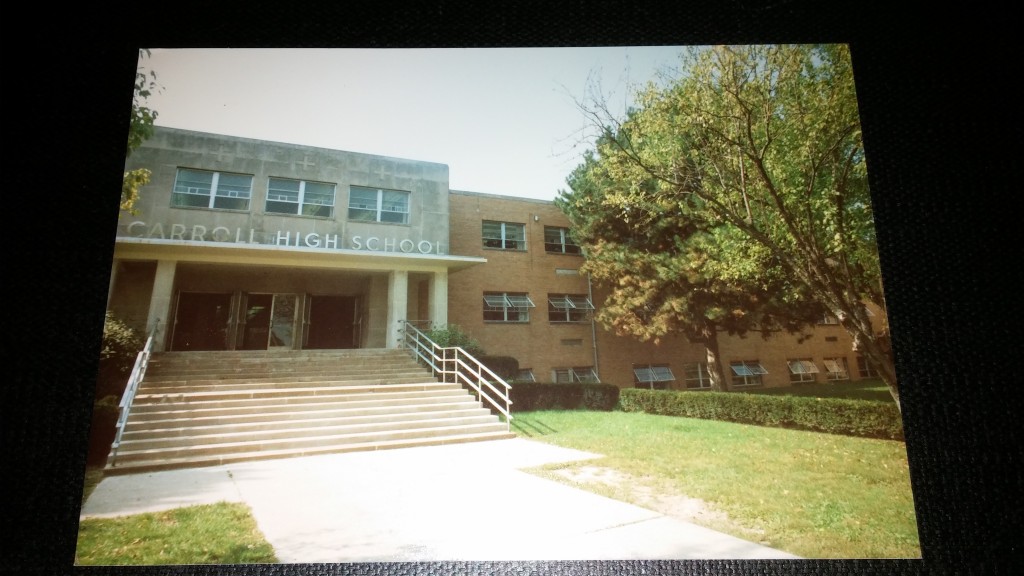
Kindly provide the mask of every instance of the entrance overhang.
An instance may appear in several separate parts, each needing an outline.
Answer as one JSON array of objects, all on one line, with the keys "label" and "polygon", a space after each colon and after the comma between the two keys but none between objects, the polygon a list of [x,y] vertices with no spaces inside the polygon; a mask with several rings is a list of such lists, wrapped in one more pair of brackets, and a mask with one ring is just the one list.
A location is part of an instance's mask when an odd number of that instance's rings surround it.
[{"label": "entrance overhang", "polygon": [[377,270],[434,271],[442,268],[452,272],[487,262],[486,258],[465,256],[376,251],[372,250],[331,249],[253,244],[234,244],[176,240],[119,237],[115,242],[114,258],[128,260],[169,260],[173,261],[299,267],[368,271]]}]

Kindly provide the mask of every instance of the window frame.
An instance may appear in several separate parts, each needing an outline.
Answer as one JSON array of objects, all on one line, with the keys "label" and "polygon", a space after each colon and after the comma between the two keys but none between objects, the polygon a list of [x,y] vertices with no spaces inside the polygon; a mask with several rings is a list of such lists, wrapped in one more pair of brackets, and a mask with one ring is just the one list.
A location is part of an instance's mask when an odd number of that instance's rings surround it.
[{"label": "window frame", "polygon": [[584,294],[548,294],[548,319],[550,323],[582,323],[587,321],[589,313],[596,310],[589,297]]},{"label": "window frame", "polygon": [[[303,216],[329,219],[334,217],[337,197],[337,185],[332,183],[317,181],[278,177],[268,177],[267,192],[264,208],[264,214],[292,216]],[[299,188],[296,201],[280,199],[271,199],[273,180],[285,182],[299,182]],[[306,184],[329,186],[331,190],[331,197],[330,204],[306,201]],[[294,205],[296,212],[285,212],[270,209],[270,203]],[[306,213],[310,206],[316,211],[326,206],[329,213],[325,214]]]},{"label": "window frame", "polygon": [[[356,185],[350,185],[347,212],[347,221],[352,222],[399,225],[409,226],[411,219],[411,191]],[[385,210],[384,205],[385,193],[400,194],[404,201],[404,210]],[[375,193],[375,206],[371,208],[363,205],[353,206],[356,191]],[[402,214],[402,221],[392,221],[383,219],[385,214]],[[363,213],[373,213],[373,219],[353,217],[353,210]]]},{"label": "window frame", "polygon": [[817,374],[821,372],[811,358],[800,358],[798,359],[787,359],[786,362],[790,373],[789,378],[790,383],[797,384],[812,383],[817,381]]},{"label": "window frame", "polygon": [[[846,357],[830,357],[822,359],[826,370],[826,379],[829,381],[846,381],[850,380],[850,374],[848,364]],[[829,363],[833,363],[835,370],[830,367]]]},{"label": "window frame", "polygon": [[[683,368],[684,372],[684,387],[691,390],[708,389],[712,387],[711,375],[706,362],[695,362],[685,364]],[[692,382],[697,382],[696,386],[691,385]],[[695,370],[696,377],[691,376]]]},{"label": "window frame", "polygon": [[874,378],[880,378],[880,376],[874,368],[870,364],[865,356],[859,355],[857,358],[857,366],[859,375],[861,379]]},{"label": "window frame", "polygon": [[[545,251],[550,254],[573,255],[582,255],[581,247],[572,240],[568,227],[544,226],[544,239]],[[549,241],[549,232],[557,232],[559,238],[557,242],[553,242]],[[570,247],[575,249],[571,251]]]},{"label": "window frame", "polygon": [[[253,192],[253,174],[228,172],[184,167],[177,167],[169,205],[173,208],[191,208],[248,212],[251,208]],[[209,174],[211,178],[207,195],[191,192],[179,192],[182,171],[205,174]],[[236,177],[248,177],[248,190],[242,195],[237,191],[228,190],[222,193],[221,175]],[[206,205],[178,203],[179,198],[207,197]],[[244,207],[222,206],[217,205],[219,201],[230,202],[244,200]],[[185,188],[189,190],[201,188],[186,185]]]},{"label": "window frame", "polygon": [[732,386],[746,387],[751,386],[763,386],[763,376],[769,372],[760,364],[759,360],[730,361],[730,368],[732,372]]},{"label": "window frame", "polygon": [[[483,292],[483,319],[485,323],[529,323],[530,319],[529,308],[536,307],[526,292]],[[501,318],[488,317],[489,312],[492,316],[497,313],[502,314]],[[515,318],[511,319],[512,314],[515,314]],[[515,310],[511,315],[509,310]]]},{"label": "window frame", "polygon": [[[523,252],[527,251],[527,240],[526,227],[525,223],[521,223],[489,220],[483,220],[481,229],[482,239],[482,248],[490,250],[495,250],[518,251]],[[510,238],[507,232],[509,226],[516,227],[521,233],[521,238]],[[498,224],[498,236],[487,236],[487,230],[488,225],[494,225]],[[518,243],[522,244],[521,248]]]},{"label": "window frame", "polygon": [[[634,387],[643,389],[660,390],[670,389],[670,385],[668,383],[676,380],[675,376],[668,364],[633,364],[632,366],[634,377]],[[650,377],[650,379],[645,380],[642,375],[645,371]]]},{"label": "window frame", "polygon": [[586,366],[584,367],[558,368],[552,368],[552,379],[554,383],[571,383],[575,382],[586,383],[601,383],[598,374],[593,366]]},{"label": "window frame", "polygon": [[515,383],[520,382],[535,382],[537,381],[533,371],[531,368],[527,368],[523,369],[518,369],[516,376],[511,380]]}]

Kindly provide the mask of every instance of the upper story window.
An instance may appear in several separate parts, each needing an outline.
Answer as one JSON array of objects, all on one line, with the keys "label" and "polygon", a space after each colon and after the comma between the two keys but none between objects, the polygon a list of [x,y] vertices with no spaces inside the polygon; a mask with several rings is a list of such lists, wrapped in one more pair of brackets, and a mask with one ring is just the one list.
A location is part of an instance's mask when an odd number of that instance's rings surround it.
[{"label": "upper story window", "polygon": [[402,191],[350,186],[350,192],[348,214],[348,219],[352,221],[375,222],[403,224],[409,224],[409,192]]},{"label": "upper story window", "polygon": [[594,307],[586,295],[560,294],[549,294],[548,299],[549,306],[548,310],[550,322],[581,322],[586,321],[588,312],[594,310]]},{"label": "upper story window", "polygon": [[634,386],[638,388],[659,389],[665,389],[669,386],[667,383],[675,380],[674,375],[668,365],[639,365],[633,364],[634,379]]},{"label": "upper story window", "polygon": [[763,385],[762,375],[769,373],[760,364],[758,360],[749,360],[747,361],[731,362],[730,367],[733,374],[732,384],[735,386],[748,386]]},{"label": "upper story window", "polygon": [[490,221],[484,221],[482,227],[483,247],[510,250],[526,250],[525,224]]},{"label": "upper story window", "polygon": [[331,184],[270,177],[265,212],[272,213],[323,217],[328,218],[332,216],[335,202],[335,186]]},{"label": "upper story window", "polygon": [[568,228],[560,227],[544,226],[544,233],[545,251],[549,253],[564,254],[580,254],[580,248],[570,236]]},{"label": "upper story window", "polygon": [[252,175],[237,174],[182,168],[178,168],[170,204],[175,207],[193,207],[234,210],[248,210],[252,191]]},{"label": "upper story window", "polygon": [[526,293],[484,293],[484,308],[483,317],[485,321],[496,322],[513,322],[522,323],[529,322],[529,308],[536,307]]}]

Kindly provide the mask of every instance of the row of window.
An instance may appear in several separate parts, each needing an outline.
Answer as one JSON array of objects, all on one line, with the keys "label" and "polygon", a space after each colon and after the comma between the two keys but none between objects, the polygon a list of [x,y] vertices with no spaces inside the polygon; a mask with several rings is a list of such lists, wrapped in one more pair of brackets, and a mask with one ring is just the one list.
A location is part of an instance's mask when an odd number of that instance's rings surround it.
[{"label": "row of window", "polygon": [[[248,175],[178,168],[172,195],[172,206],[249,211],[252,194],[253,175]],[[298,215],[330,218],[334,216],[336,192],[336,184],[329,183],[269,177],[265,212],[286,215]],[[409,224],[409,192],[355,186],[351,186],[349,194],[348,219],[354,221]]]},{"label": "row of window", "polygon": [[[552,370],[551,375],[552,381],[556,383],[570,383],[574,382],[593,383],[599,383],[600,381],[595,370],[591,365],[584,367],[556,368]],[[532,369],[527,368],[519,370],[514,380],[516,382],[537,382]]]},{"label": "row of window", "polygon": [[[636,388],[665,389],[670,388],[668,383],[677,380],[668,364],[649,364],[645,365],[633,364],[634,384]],[[730,363],[731,386],[754,386],[763,385],[761,377],[769,372],[757,360],[735,361]],[[594,367],[574,367],[552,369],[552,381],[558,383],[584,382],[595,383],[600,381]],[[683,365],[685,389],[706,389],[711,387],[710,375],[706,363],[698,362]],[[841,381],[850,380],[846,357],[823,359],[828,381]],[[804,375],[820,373],[817,366],[809,359],[787,360],[792,382],[808,382]],[[858,357],[857,361],[860,378],[877,377],[877,373],[870,366],[864,357]],[[520,369],[514,380],[520,382],[533,382],[537,381],[531,368]]]},{"label": "row of window", "polygon": [[[482,221],[482,244],[484,248],[515,251],[527,251],[526,232],[526,225],[521,223],[490,221]],[[571,254],[578,255],[582,252],[579,247],[570,236],[568,228],[562,227],[544,226],[544,243],[546,252],[554,254]]]},{"label": "row of window", "polygon": [[[676,379],[668,365],[634,365],[634,385],[640,388],[665,389],[669,387],[667,383]],[[733,361],[729,366],[732,386],[763,386],[763,376],[769,372],[757,360]],[[821,373],[817,365],[810,359],[793,359],[787,361],[790,383],[813,382],[817,380],[817,374]],[[690,363],[684,365],[684,384],[686,389],[699,389],[710,388],[711,380],[706,363]],[[822,359],[827,381],[844,381],[850,379],[847,359],[843,357]],[[863,356],[857,358],[858,371],[861,378],[874,378],[879,376]]]},{"label": "row of window", "polygon": [[[487,322],[526,323],[530,322],[530,309],[537,307],[526,293],[491,292],[485,292],[483,296],[483,319]],[[548,321],[555,323],[564,323],[583,322],[588,319],[588,313],[595,309],[587,295],[577,294],[548,294]]]}]

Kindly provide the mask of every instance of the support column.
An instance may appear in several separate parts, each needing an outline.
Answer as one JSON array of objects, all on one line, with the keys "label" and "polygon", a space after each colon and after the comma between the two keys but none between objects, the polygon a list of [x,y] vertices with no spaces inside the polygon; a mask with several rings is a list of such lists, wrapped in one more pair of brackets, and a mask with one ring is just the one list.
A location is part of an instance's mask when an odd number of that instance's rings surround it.
[{"label": "support column", "polygon": [[388,302],[387,325],[387,336],[386,347],[391,348],[399,347],[402,336],[401,330],[403,326],[399,323],[407,319],[408,289],[408,271],[395,270],[388,274]]},{"label": "support column", "polygon": [[439,328],[447,325],[448,299],[448,269],[443,269],[434,273],[431,277],[428,288],[428,304],[429,308],[428,313],[433,326]]},{"label": "support column", "polygon": [[167,344],[166,339],[170,332],[171,319],[170,314],[176,268],[176,261],[161,260],[157,262],[157,266],[154,279],[146,328],[147,335],[159,320],[159,328],[154,336],[153,351],[166,351]]},{"label": "support column", "polygon": [[108,287],[108,293],[105,310],[110,310],[110,304],[116,283],[119,267],[120,269],[120,261],[114,258],[111,268],[111,272]]}]

